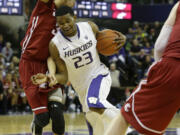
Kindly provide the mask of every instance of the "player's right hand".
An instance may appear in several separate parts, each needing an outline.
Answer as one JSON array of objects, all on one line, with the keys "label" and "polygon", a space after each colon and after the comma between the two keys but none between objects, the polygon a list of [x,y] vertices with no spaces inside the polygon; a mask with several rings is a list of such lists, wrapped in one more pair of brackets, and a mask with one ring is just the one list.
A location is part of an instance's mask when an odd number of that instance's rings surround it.
[{"label": "player's right hand", "polygon": [[56,78],[54,74],[48,74],[49,83],[49,87],[52,87],[58,83]]},{"label": "player's right hand", "polygon": [[126,41],[126,36],[120,32],[116,31],[114,31],[118,36],[114,41],[114,43],[117,43],[118,45],[116,49],[118,51],[119,53],[119,51],[124,45]]},{"label": "player's right hand", "polygon": [[38,85],[48,82],[48,78],[45,74],[39,73],[37,74],[32,76],[31,79],[31,80],[33,84]]}]

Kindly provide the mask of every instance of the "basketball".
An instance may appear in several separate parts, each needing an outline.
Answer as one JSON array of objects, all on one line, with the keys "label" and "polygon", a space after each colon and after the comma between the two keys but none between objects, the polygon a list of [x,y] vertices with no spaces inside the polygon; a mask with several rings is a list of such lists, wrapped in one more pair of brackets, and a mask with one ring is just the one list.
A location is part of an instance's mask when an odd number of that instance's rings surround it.
[{"label": "basketball", "polygon": [[102,31],[100,32],[102,33],[98,33],[96,38],[97,40],[97,49],[99,53],[103,55],[108,56],[115,54],[117,52],[116,47],[117,47],[117,43],[113,43],[114,39],[118,37],[118,36],[113,30],[107,29]]}]

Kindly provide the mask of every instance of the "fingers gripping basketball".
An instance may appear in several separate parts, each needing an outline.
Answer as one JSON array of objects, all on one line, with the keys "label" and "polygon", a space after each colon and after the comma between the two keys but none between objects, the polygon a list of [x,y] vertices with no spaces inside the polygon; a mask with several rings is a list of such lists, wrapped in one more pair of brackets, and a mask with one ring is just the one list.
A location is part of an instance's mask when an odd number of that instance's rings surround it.
[{"label": "fingers gripping basketball", "polygon": [[118,50],[122,47],[120,46],[119,45],[120,42],[117,41],[121,39],[118,38],[123,38],[118,34],[116,33],[118,32],[109,29],[105,29],[107,30],[104,30],[98,33],[96,38],[97,40],[97,49],[99,53],[103,55],[108,56],[112,55],[118,52]]}]

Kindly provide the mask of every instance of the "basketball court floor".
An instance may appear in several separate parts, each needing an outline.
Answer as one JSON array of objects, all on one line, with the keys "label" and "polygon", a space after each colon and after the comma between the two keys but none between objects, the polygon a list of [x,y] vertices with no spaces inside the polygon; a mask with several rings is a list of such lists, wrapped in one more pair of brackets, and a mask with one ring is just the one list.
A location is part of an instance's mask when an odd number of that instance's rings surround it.
[{"label": "basketball court floor", "polygon": [[[30,130],[30,126],[32,118],[32,115],[13,115],[9,116],[0,116],[0,135],[31,135]],[[88,132],[83,114],[82,113],[78,114],[74,113],[66,113],[65,115],[66,127],[66,131],[65,135],[89,135]],[[165,134],[166,135],[180,135],[180,114],[176,114],[169,126]],[[51,128],[50,124],[44,129],[44,134],[42,135],[52,135]]]}]

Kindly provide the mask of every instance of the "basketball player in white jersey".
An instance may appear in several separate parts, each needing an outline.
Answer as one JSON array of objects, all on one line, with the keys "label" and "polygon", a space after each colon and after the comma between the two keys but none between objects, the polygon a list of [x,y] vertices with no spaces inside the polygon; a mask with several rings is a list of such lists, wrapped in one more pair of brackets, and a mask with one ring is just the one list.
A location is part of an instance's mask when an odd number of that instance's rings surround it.
[{"label": "basketball player in white jersey", "polygon": [[[78,94],[81,103],[83,107],[88,125],[89,129],[90,135],[102,135],[107,127],[110,120],[119,113],[118,109],[106,100],[110,90],[111,83],[111,79],[108,68],[100,61],[98,53],[96,47],[97,42],[96,35],[99,31],[97,26],[92,22],[85,22],[75,23],[76,17],[75,17],[72,9],[66,6],[59,8],[56,12],[57,22],[60,29],[50,43],[50,52],[52,59],[50,57],[48,60],[48,65],[50,73],[50,76],[54,78],[58,82],[63,82],[65,74]],[[118,43],[117,52],[124,44],[126,39],[124,35],[118,32],[116,32],[118,36],[114,42]],[[57,66],[57,70],[62,72],[55,75],[56,71],[56,64]],[[49,82],[51,86],[54,82]],[[39,81],[35,79],[36,83]],[[37,76],[33,78],[38,78]]]}]

